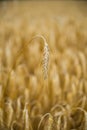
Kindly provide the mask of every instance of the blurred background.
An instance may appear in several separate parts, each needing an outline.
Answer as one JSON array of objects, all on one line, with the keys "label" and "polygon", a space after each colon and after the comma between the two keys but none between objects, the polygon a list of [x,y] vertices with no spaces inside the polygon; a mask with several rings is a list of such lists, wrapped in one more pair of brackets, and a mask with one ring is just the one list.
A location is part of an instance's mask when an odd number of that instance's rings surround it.
[{"label": "blurred background", "polygon": [[79,11],[79,15],[87,16],[87,1],[85,0],[86,1],[81,0],[83,1],[79,0],[61,0],[63,1],[59,0],[42,0],[44,1],[40,0],[24,0],[26,1],[20,0],[0,0],[0,11],[1,9],[0,14],[4,9],[4,12],[6,8],[7,9],[10,11],[10,7],[12,8],[16,8],[16,10],[19,10],[22,5],[22,8],[28,8],[31,12],[32,14],[32,11],[38,12],[41,13],[41,12],[46,13],[48,11],[50,11],[50,13],[54,13],[56,15],[57,13],[57,15],[61,13],[62,14],[64,14],[77,15]]}]

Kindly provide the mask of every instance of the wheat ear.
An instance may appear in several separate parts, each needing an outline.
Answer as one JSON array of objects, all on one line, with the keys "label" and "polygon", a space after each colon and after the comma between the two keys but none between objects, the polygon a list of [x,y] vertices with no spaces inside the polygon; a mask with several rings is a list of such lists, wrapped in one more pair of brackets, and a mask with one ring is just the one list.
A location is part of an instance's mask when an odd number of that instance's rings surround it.
[{"label": "wheat ear", "polygon": [[8,99],[8,102],[6,102],[7,108],[6,107],[7,115],[7,121],[6,119],[7,123],[8,128],[9,128],[12,122],[14,110],[13,112],[12,101],[13,100]]},{"label": "wheat ear", "polygon": [[43,65],[42,63],[43,73],[44,79],[47,79],[48,75],[48,70],[49,56],[49,49],[46,39],[41,35],[37,35],[33,37],[30,42],[35,39],[37,38],[41,38],[42,39],[44,44],[43,55],[43,62],[42,60]]},{"label": "wheat ear", "polygon": [[29,119],[29,112],[27,108],[28,103],[26,103],[24,108],[22,118],[24,125],[24,130],[32,130],[32,126]]}]

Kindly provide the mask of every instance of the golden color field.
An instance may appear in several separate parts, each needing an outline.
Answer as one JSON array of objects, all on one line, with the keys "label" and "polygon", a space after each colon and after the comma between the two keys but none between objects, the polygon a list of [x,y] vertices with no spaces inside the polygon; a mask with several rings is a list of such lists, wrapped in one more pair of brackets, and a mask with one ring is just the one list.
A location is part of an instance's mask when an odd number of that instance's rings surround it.
[{"label": "golden color field", "polygon": [[21,2],[15,1],[13,2],[6,2],[0,3],[0,130],[87,130],[87,23],[86,2],[73,2],[67,1],[43,2],[37,1],[39,2]]}]

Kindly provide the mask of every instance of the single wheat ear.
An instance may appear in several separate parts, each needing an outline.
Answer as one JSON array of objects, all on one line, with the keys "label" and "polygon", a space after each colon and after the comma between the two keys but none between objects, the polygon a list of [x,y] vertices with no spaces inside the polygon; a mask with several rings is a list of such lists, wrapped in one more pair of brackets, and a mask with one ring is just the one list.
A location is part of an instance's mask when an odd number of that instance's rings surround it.
[{"label": "single wheat ear", "polygon": [[31,39],[32,42],[33,39],[40,38],[45,42],[42,43],[44,43],[43,56],[42,63],[43,75],[44,79],[47,79],[48,75],[48,70],[49,56],[49,49],[46,39],[41,35],[37,35]]}]

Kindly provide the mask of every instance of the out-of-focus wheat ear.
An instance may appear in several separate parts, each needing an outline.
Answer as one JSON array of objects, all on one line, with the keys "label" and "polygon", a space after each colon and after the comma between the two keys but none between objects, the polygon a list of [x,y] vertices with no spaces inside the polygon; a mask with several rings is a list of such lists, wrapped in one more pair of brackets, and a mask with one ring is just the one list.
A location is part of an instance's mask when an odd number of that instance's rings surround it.
[{"label": "out-of-focus wheat ear", "polygon": [[27,104],[26,102],[23,112],[22,119],[24,126],[24,130],[32,130],[32,126],[29,118],[29,112],[27,108]]},{"label": "out-of-focus wheat ear", "polygon": [[17,120],[20,116],[21,112],[21,98],[23,97],[19,97],[17,100],[17,105],[16,114]]},{"label": "out-of-focus wheat ear", "polygon": [[78,54],[79,56],[79,58],[81,62],[82,72],[83,70],[83,76],[85,77],[86,76],[87,68],[86,58],[84,54],[84,52],[83,54],[80,50]]},{"label": "out-of-focus wheat ear", "polygon": [[3,118],[3,110],[4,109],[0,108],[0,126],[3,126],[4,125]]},{"label": "out-of-focus wheat ear", "polygon": [[61,121],[62,115],[60,115],[57,122],[57,129],[60,130],[61,130]]},{"label": "out-of-focus wheat ear", "polygon": [[[38,125],[38,130],[41,130],[42,128],[42,127],[46,128],[43,130],[51,130],[52,129],[53,119],[52,115],[49,113],[47,113],[43,116],[42,117]],[[43,124],[44,126],[41,127],[41,126],[44,121],[45,120],[46,122],[46,118],[48,117],[48,122],[45,124]]]},{"label": "out-of-focus wheat ear", "polygon": [[3,61],[2,63],[3,59],[2,60],[3,56],[3,50],[0,46],[0,85],[2,82],[2,78],[3,66]]},{"label": "out-of-focus wheat ear", "polygon": [[0,104],[2,107],[3,97],[3,87],[4,86],[0,85]]},{"label": "out-of-focus wheat ear", "polygon": [[6,124],[8,128],[10,127],[13,119],[13,115],[14,113],[12,105],[12,100],[8,99],[8,101],[6,103],[6,118],[7,116],[6,120]]},{"label": "out-of-focus wheat ear", "polygon": [[22,123],[21,125],[18,121],[14,120],[11,125],[11,130],[13,130],[17,129],[18,130],[22,130]]},{"label": "out-of-focus wheat ear", "polygon": [[84,124],[84,130],[87,130],[87,112],[82,108],[78,107],[75,109],[82,111],[84,114],[85,121]]},{"label": "out-of-focus wheat ear", "polygon": [[66,115],[63,115],[64,119],[64,130],[67,130],[67,119]]},{"label": "out-of-focus wheat ear", "polygon": [[87,112],[85,110],[85,125],[84,130],[87,130]]}]

